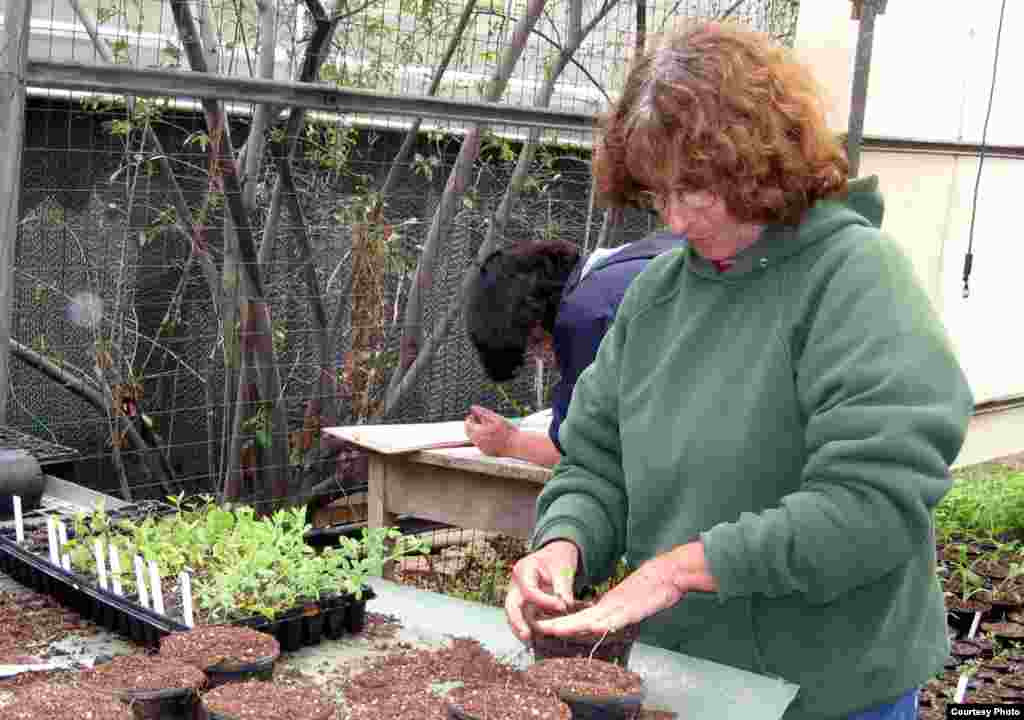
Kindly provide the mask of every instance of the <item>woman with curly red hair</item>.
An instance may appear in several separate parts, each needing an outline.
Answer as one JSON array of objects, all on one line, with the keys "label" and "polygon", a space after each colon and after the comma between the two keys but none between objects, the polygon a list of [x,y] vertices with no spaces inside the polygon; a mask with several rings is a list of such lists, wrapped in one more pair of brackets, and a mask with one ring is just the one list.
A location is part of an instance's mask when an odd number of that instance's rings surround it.
[{"label": "woman with curly red hair", "polygon": [[[564,456],[540,496],[531,554],[516,564],[505,606],[510,626],[524,642],[535,627],[556,635],[595,635],[640,622],[642,640],[668,649],[788,680],[801,688],[784,718],[914,719],[918,687],[940,670],[949,652],[943,600],[936,578],[932,509],[951,486],[949,466],[960,450],[973,404],[971,392],[939,319],[896,243],[880,231],[882,204],[875,179],[850,184],[843,149],[828,130],[815,82],[808,70],[763,35],[732,25],[706,23],[682,27],[636,60],[621,96],[606,117],[593,162],[598,186],[611,204],[650,204],[674,232],[687,234],[689,247],[661,255],[632,283],[592,365],[580,375],[559,434]],[[570,609],[577,591],[608,578],[622,556],[632,572],[591,607],[558,619],[535,621],[534,612]]]}]

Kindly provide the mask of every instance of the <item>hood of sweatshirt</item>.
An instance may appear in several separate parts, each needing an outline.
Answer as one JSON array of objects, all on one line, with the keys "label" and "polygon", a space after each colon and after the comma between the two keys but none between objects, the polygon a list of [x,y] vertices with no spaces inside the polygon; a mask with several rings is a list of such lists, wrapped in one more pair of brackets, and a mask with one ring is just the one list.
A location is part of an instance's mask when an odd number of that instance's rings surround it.
[{"label": "hood of sweatshirt", "polygon": [[734,265],[726,272],[720,272],[713,262],[702,257],[690,246],[688,250],[689,265],[692,271],[707,278],[726,282],[742,280],[747,275],[765,270],[802,252],[810,246],[834,236],[848,226],[880,228],[884,213],[884,199],[878,188],[879,182],[877,175],[850,180],[847,193],[822,200],[810,208],[798,226],[778,225],[767,225],[756,243],[734,256]]}]

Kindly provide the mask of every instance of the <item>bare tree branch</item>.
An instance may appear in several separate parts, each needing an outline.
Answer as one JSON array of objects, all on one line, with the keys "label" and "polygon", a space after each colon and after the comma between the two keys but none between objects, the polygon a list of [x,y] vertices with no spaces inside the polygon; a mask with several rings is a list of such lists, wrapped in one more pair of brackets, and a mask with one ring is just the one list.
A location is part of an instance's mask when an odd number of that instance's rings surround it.
[{"label": "bare tree branch", "polygon": [[[536,151],[541,135],[540,129],[531,129],[528,138],[521,149],[517,163],[498,209],[488,226],[487,234],[477,253],[477,263],[470,266],[464,275],[460,288],[455,300],[435,327],[428,341],[400,381],[394,392],[389,391],[384,410],[385,415],[394,411],[404,396],[414,385],[418,378],[429,366],[450,329],[451,325],[461,312],[461,306],[479,263],[494,249],[499,238],[504,236],[511,214],[512,208],[517,204]],[[559,78],[587,36],[615,6],[619,0],[606,0],[595,16],[584,26],[580,26],[569,34],[571,41],[565,48],[561,48],[554,64],[546,74],[545,81],[535,99],[535,106],[541,108],[549,107]],[[581,7],[583,0],[571,0]]]},{"label": "bare tree branch", "polygon": [[721,14],[717,19],[720,20],[724,20],[728,18],[741,6],[749,0],[736,0],[736,2]]},{"label": "bare tree branch", "polygon": [[[256,192],[265,144],[265,135],[272,109],[267,103],[261,103],[256,106],[246,144],[246,152],[243,181],[243,207],[250,213],[255,211]],[[256,0],[259,22],[258,78],[272,80],[274,76],[277,39],[275,12],[275,6],[272,0]]]},{"label": "bare tree branch", "polygon": [[[432,96],[436,94],[439,88],[443,77],[462,40],[465,30],[473,16],[477,0],[467,0],[457,25],[451,37],[445,52],[435,70],[427,95]],[[417,118],[408,129],[402,144],[398,152],[392,160],[385,182],[380,192],[381,202],[386,202],[388,197],[392,194],[400,176],[400,168],[406,164],[416,142],[423,118]]]},{"label": "bare tree branch", "polygon": [[[385,412],[390,412],[398,398],[396,393],[404,374],[414,361],[423,343],[424,330],[423,321],[424,295],[432,288],[434,265],[443,239],[446,235],[453,216],[467,188],[472,167],[479,155],[484,125],[479,123],[471,128],[464,137],[457,157],[428,232],[408,297],[400,347],[399,365],[394,372],[386,394]],[[514,29],[512,38],[488,84],[484,97],[486,102],[497,102],[502,96],[514,69],[526,46],[527,39],[543,10],[546,0],[530,0],[526,12]]]},{"label": "bare tree branch", "polygon": [[[56,382],[60,386],[91,404],[103,417],[111,417],[111,398],[106,395],[104,391],[41,354],[11,338],[10,343],[11,354]],[[116,412],[114,416],[118,424],[136,451],[144,456],[161,455],[159,449],[152,446],[143,439],[132,419]],[[132,493],[125,477],[121,476],[121,492],[125,500],[132,501]],[[142,462],[141,467],[147,484],[152,483],[153,479],[151,466],[146,462]]]},{"label": "bare tree branch", "polygon": [[[287,427],[280,396],[280,378],[274,362],[270,309],[265,296],[252,229],[242,198],[242,190],[223,103],[210,99],[202,99],[215,165],[211,174],[222,186],[226,208],[225,229],[229,231],[228,253],[238,256],[237,277],[224,276],[228,284],[235,283],[240,291],[240,342],[242,351],[250,350],[259,375],[263,400],[271,404],[271,436],[269,465],[274,471],[271,476],[273,497],[284,497],[288,490],[288,462]],[[207,72],[206,60],[199,42],[198,31],[187,0],[171,0],[172,13],[190,65],[195,72]],[[225,327],[225,335],[232,330]]]},{"label": "bare tree branch", "polygon": [[[610,98],[602,85],[586,67],[573,58],[569,62],[580,71],[604,97],[606,101],[610,102]],[[530,33],[542,39],[558,51],[562,48],[562,44],[538,29],[534,28]],[[490,9],[480,9],[477,14],[484,15],[490,15],[506,19],[511,19],[503,13]],[[587,35],[590,31],[585,29],[583,34]]]}]

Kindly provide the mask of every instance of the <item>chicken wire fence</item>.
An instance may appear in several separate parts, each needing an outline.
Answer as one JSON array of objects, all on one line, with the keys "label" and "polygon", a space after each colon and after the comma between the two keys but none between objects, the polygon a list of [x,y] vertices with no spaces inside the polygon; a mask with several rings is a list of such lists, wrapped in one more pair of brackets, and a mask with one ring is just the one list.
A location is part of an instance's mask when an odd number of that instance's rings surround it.
[{"label": "chicken wire fence", "polygon": [[[547,104],[553,109],[587,116],[601,109],[618,84],[639,36],[658,32],[679,17],[733,17],[788,42],[795,29],[799,0],[665,0],[636,4],[619,2],[384,0],[256,4],[248,0],[33,0],[29,51],[31,60],[187,71],[196,62],[177,27],[186,6],[195,17],[208,72],[232,78],[309,79],[311,58],[321,61],[314,79],[337,87],[367,90],[366,105],[343,113],[309,112],[290,135],[283,107],[270,114],[256,163],[237,163],[246,174],[247,210],[267,312],[266,347],[246,347],[237,297],[247,265],[237,266],[237,235],[217,150],[225,136],[248,153],[258,108],[235,101],[227,106],[225,129],[217,130],[215,113],[188,96],[201,74],[182,75],[176,97],[131,98],[114,92],[29,87],[18,232],[15,247],[8,426],[79,451],[78,480],[91,487],[143,499],[179,491],[225,493],[232,477],[238,501],[271,502],[260,486],[275,469],[316,505],[363,480],[359,453],[319,448],[319,428],[362,421],[416,422],[460,419],[474,402],[514,416],[543,406],[558,375],[548,367],[539,386],[532,366],[500,388],[485,377],[459,319],[452,323],[433,360],[398,404],[382,415],[389,381],[398,364],[405,316],[421,253],[454,184],[458,201],[438,234],[436,261],[420,273],[426,345],[440,320],[459,304],[461,283],[492,227],[503,228],[491,241],[499,247],[531,239],[564,238],[585,248],[631,241],[654,229],[652,215],[627,210],[613,234],[602,233],[609,218],[592,200],[587,131],[543,131],[531,160],[516,171],[529,129],[512,123],[484,128],[479,156],[460,166],[461,141],[474,125],[458,116],[457,100],[489,98],[512,108]],[[475,568],[508,568],[524,548],[520,541],[477,533],[455,566],[408,569],[436,584],[478,582]],[[419,119],[383,114],[375,98],[429,95],[452,101],[453,111]],[[517,27],[532,10],[541,10],[501,93],[493,91]],[[288,468],[273,467],[267,447],[286,440]],[[275,403],[253,390],[265,374],[277,377]],[[516,192],[507,223],[497,221],[510,187]],[[262,352],[273,364],[238,376]],[[571,63],[554,62],[575,43]],[[271,404],[284,410],[273,425]],[[291,163],[279,161],[292,144]]]}]

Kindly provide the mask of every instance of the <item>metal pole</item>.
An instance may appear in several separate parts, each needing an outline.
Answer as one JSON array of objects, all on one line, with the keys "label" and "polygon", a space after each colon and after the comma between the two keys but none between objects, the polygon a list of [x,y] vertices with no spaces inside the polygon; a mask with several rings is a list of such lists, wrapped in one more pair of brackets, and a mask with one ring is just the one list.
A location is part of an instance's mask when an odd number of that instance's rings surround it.
[{"label": "metal pole", "polygon": [[14,249],[18,230],[22,156],[25,134],[25,71],[27,66],[30,32],[31,0],[7,0],[3,34],[0,34],[0,129],[0,425],[5,424],[9,382],[9,353],[13,288]]},{"label": "metal pole", "polygon": [[847,153],[850,167],[849,177],[854,178],[858,176],[859,170],[865,111],[876,15],[884,13],[887,0],[852,0],[854,9],[854,18],[859,20],[859,28],[855,59],[855,63],[847,141]]}]

